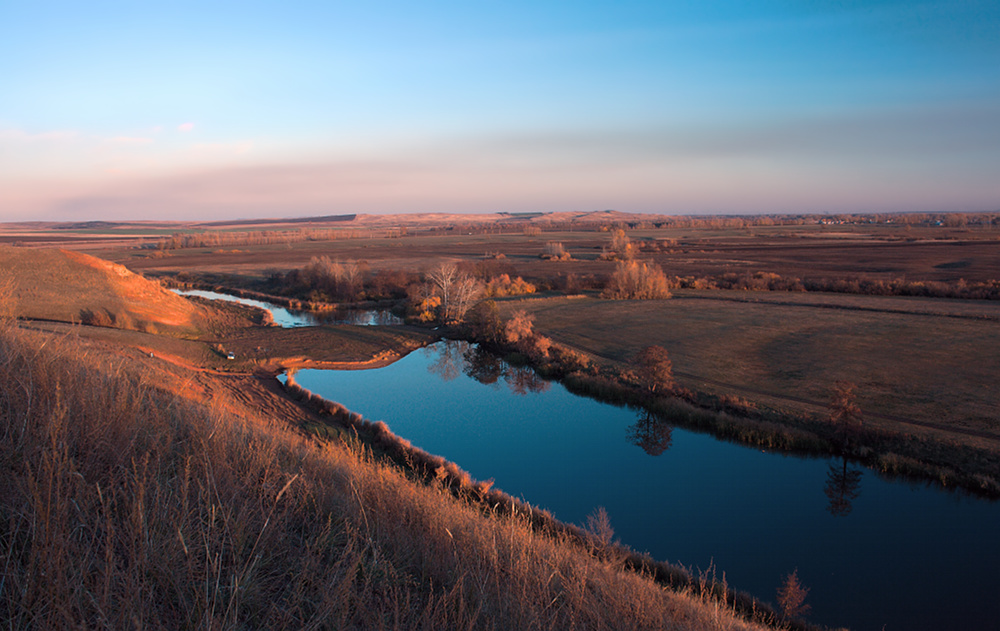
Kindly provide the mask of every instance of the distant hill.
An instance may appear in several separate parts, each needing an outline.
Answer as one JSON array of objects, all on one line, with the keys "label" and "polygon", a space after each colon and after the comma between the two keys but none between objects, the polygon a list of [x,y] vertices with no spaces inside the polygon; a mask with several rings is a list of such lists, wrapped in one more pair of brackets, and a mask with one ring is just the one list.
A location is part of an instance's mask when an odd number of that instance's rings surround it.
[{"label": "distant hill", "polygon": [[24,248],[0,246],[0,282],[6,282],[4,277],[12,282],[11,296],[15,313],[22,317],[71,322],[81,322],[126,328],[183,334],[196,333],[206,316],[202,308],[119,265],[82,253],[64,250]]}]

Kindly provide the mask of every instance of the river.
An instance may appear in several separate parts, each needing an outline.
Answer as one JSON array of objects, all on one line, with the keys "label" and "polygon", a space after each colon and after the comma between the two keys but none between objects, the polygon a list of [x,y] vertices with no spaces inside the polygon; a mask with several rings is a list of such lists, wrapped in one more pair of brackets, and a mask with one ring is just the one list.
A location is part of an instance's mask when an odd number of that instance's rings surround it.
[{"label": "river", "polygon": [[670,425],[667,420],[571,394],[559,384],[541,381],[531,370],[513,368],[463,343],[441,342],[383,368],[360,371],[300,370],[295,379],[304,387],[372,420],[384,420],[393,431],[418,446],[455,462],[477,479],[494,479],[498,488],[552,512],[561,520],[583,525],[597,506],[606,508],[617,539],[635,549],[698,571],[711,567],[733,587],[774,603],[782,578],[796,569],[802,584],[809,588],[810,622],[859,630],[999,629],[1000,615],[1000,504],[921,484],[883,478],[840,459],[795,457],[736,445]]}]

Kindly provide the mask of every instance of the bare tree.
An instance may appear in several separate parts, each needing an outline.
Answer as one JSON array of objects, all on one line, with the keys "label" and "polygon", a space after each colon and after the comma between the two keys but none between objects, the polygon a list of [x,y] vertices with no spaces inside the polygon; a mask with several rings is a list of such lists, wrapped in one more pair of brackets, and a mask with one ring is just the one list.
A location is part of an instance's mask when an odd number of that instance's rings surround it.
[{"label": "bare tree", "polygon": [[324,292],[329,296],[342,299],[354,299],[361,290],[363,271],[360,265],[355,261],[335,261],[324,255],[319,257],[312,257],[307,265],[300,270],[299,277],[308,287]]},{"label": "bare tree", "polygon": [[441,304],[442,320],[448,321],[450,314],[453,292],[455,283],[458,277],[458,271],[457,266],[453,263],[447,262],[443,262],[433,269],[427,274],[427,278],[441,299]]},{"label": "bare tree", "polygon": [[846,449],[849,445],[851,438],[856,436],[861,431],[863,418],[860,408],[856,401],[856,384],[842,380],[836,384],[830,406],[830,421],[833,425],[840,440],[842,449]]},{"label": "bare tree", "polygon": [[447,315],[450,319],[459,321],[463,320],[466,314],[469,310],[483,294],[483,287],[482,283],[473,277],[466,274],[459,274],[453,286],[451,303],[448,308],[449,313]]},{"label": "bare tree", "polygon": [[670,391],[674,386],[674,378],[672,372],[672,363],[666,350],[660,346],[651,345],[642,349],[635,358],[638,365],[638,375],[641,381],[651,394],[660,391]]}]

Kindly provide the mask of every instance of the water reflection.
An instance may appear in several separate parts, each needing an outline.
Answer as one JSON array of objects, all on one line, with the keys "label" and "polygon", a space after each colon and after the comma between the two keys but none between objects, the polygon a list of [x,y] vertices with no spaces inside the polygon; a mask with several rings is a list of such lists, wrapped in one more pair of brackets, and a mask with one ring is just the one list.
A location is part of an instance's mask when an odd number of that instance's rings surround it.
[{"label": "water reflection", "polygon": [[[466,342],[458,342],[450,341],[443,344],[435,345],[437,347],[434,351],[437,355],[436,359],[429,364],[427,369],[431,374],[435,374],[445,381],[451,381],[457,378],[463,371],[465,363],[465,350],[470,345]],[[430,353],[430,347],[424,351]]]},{"label": "water reflection", "polygon": [[833,516],[846,516],[852,511],[852,502],[859,497],[862,475],[862,471],[856,468],[848,468],[848,462],[845,455],[840,466],[835,462],[830,464],[824,492],[828,499],[827,511]]},{"label": "water reflection", "polygon": [[628,438],[631,443],[641,448],[648,454],[652,456],[658,456],[665,452],[673,443],[673,427],[657,414],[647,410],[641,410],[635,423],[628,428]]},{"label": "water reflection", "polygon": [[465,351],[464,356],[466,363],[464,371],[466,375],[482,384],[491,385],[496,384],[500,378],[504,376],[507,365],[500,357],[493,353],[484,350],[477,346],[473,346]]},{"label": "water reflection", "polygon": [[380,310],[350,309],[339,309],[326,313],[309,314],[315,324],[348,324],[358,326],[394,326],[403,324],[404,320],[388,311]]},{"label": "water reflection", "polygon": [[426,351],[433,359],[428,366],[428,371],[446,381],[451,381],[464,374],[480,383],[497,387],[503,382],[514,394],[523,395],[545,392],[550,388],[550,384],[539,376],[534,370],[527,366],[517,366],[509,364],[497,355],[464,341],[447,341],[436,345]]}]

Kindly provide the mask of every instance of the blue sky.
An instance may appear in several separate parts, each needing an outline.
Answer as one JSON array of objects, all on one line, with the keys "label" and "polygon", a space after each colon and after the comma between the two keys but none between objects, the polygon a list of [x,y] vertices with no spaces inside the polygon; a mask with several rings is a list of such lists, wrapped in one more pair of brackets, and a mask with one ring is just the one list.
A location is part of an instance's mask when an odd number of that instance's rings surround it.
[{"label": "blue sky", "polygon": [[669,214],[1000,209],[1000,4],[995,2],[721,1],[689,2],[238,2],[63,2],[0,0],[0,219],[174,219],[279,216],[357,212],[462,212],[614,209]]}]

